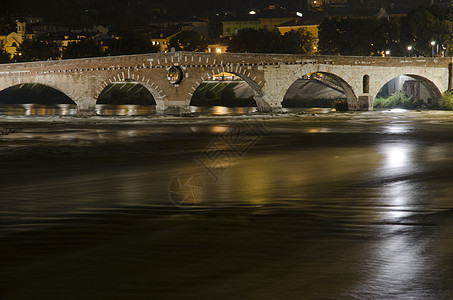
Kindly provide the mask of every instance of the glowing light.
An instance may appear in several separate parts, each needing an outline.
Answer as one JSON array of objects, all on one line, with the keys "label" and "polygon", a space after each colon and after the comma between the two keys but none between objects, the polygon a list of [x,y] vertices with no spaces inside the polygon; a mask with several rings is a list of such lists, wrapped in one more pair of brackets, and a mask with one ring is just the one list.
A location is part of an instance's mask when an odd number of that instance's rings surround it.
[{"label": "glowing light", "polygon": [[406,112],[408,110],[404,109],[396,108],[395,109],[391,109],[390,111],[396,113]]},{"label": "glowing light", "polygon": [[296,12],[296,15],[299,17],[303,17],[303,14],[300,12]]},{"label": "glowing light", "polygon": [[253,10],[248,13],[251,15],[255,15],[256,13],[257,12]]},{"label": "glowing light", "polygon": [[222,52],[221,48],[216,48],[216,53],[222,53]]}]

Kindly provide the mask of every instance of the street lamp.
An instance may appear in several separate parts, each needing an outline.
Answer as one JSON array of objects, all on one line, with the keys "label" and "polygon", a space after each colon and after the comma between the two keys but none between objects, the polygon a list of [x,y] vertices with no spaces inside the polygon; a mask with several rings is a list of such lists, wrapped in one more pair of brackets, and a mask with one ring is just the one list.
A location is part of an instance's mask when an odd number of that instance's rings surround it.
[{"label": "street lamp", "polygon": [[410,58],[411,56],[411,54],[412,46],[408,46],[407,48],[409,55]]},{"label": "street lamp", "polygon": [[436,43],[435,41],[431,41],[432,51],[432,58],[434,55],[434,47]]},{"label": "street lamp", "polygon": [[386,50],[385,53],[386,56],[389,56],[391,54],[390,50]]}]

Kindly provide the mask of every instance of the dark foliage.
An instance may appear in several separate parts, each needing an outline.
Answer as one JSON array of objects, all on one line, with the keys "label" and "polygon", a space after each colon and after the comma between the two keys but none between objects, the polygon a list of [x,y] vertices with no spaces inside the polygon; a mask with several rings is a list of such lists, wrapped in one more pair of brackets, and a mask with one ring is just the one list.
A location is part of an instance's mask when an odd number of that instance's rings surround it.
[{"label": "dark foliage", "polygon": [[282,36],[278,31],[271,31],[264,29],[257,30],[251,29],[244,29],[239,31],[237,35],[231,39],[227,52],[240,53],[246,52],[251,53],[276,53],[299,54],[312,54],[313,50],[314,41],[310,34],[302,30],[296,31],[291,31]]},{"label": "dark foliage", "polygon": [[207,49],[207,43],[206,39],[201,36],[198,32],[190,31],[182,31],[169,41],[168,45],[168,49],[175,48],[176,51],[191,51],[202,52]]},{"label": "dark foliage", "polygon": [[64,49],[62,57],[64,59],[82,58],[93,57],[98,57],[104,55],[104,52],[100,44],[95,41],[91,39],[86,39],[82,41],[77,43],[71,43]]},{"label": "dark foliage", "polygon": [[147,36],[132,32],[126,33],[117,40],[113,40],[108,43],[108,47],[107,54],[112,55],[142,54],[147,53],[154,53],[159,51],[159,47],[152,45],[151,41]]},{"label": "dark foliage", "polygon": [[335,55],[339,54],[344,55],[359,55],[363,56],[376,55],[380,55],[388,49],[395,55],[401,51],[398,44],[399,36],[399,32],[397,23],[385,20],[379,20],[375,18],[362,19],[354,18],[326,18],[319,27],[319,41],[318,46],[321,54],[326,54]]},{"label": "dark foliage", "polygon": [[19,61],[33,61],[46,60],[59,59],[61,56],[60,48],[60,44],[56,42],[52,41],[47,41],[41,40],[35,41],[25,40],[19,47],[15,56],[14,55],[14,60]]}]

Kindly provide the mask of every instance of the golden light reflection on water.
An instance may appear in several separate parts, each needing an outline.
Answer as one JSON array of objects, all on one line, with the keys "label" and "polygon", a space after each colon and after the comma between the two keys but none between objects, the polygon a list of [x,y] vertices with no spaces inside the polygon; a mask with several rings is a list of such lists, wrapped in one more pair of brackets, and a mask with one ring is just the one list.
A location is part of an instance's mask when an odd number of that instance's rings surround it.
[{"label": "golden light reflection on water", "polygon": [[203,114],[220,116],[235,115],[240,115],[252,113],[257,111],[257,107],[234,107],[216,106],[208,107],[190,106],[190,112]]},{"label": "golden light reflection on water", "polygon": [[150,106],[134,105],[101,105],[97,104],[96,107],[96,115],[115,116],[139,116],[154,115],[156,112],[156,107],[151,105]]},{"label": "golden light reflection on water", "polygon": [[8,105],[2,104],[0,107],[0,114],[8,116],[17,116],[21,115],[26,116],[53,116],[64,115],[62,116],[75,115],[77,112],[77,106],[69,104],[48,105],[30,104],[16,104]]},{"label": "golden light reflection on water", "polygon": [[340,181],[350,185],[366,173],[376,169],[380,166],[382,156],[371,147],[366,149],[362,148],[335,148],[327,150],[319,149],[315,151],[304,149],[297,152],[275,154],[271,156],[259,157],[252,155],[234,160],[235,164],[233,169],[222,178],[218,186],[225,184],[231,188],[230,192],[235,191],[239,192],[241,202],[262,205],[272,201],[273,194],[278,190],[278,194],[289,199],[301,200],[310,198],[310,194],[315,186],[324,185],[327,191],[331,183]]},{"label": "golden light reflection on water", "polygon": [[313,134],[322,133],[328,133],[332,131],[328,128],[320,127],[310,127],[308,128],[303,128],[302,131],[304,133],[309,133]]}]

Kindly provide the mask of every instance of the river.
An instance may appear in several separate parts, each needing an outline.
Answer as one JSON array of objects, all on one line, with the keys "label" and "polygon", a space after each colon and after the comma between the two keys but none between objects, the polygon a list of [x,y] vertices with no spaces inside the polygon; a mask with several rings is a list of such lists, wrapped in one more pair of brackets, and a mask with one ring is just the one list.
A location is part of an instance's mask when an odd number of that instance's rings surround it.
[{"label": "river", "polygon": [[453,293],[453,112],[429,111],[404,111],[325,113],[321,111],[275,115],[239,113],[224,108],[225,113],[180,117],[160,117],[146,114],[77,118],[72,115],[5,113],[0,118],[0,180],[0,299],[450,299]]}]

